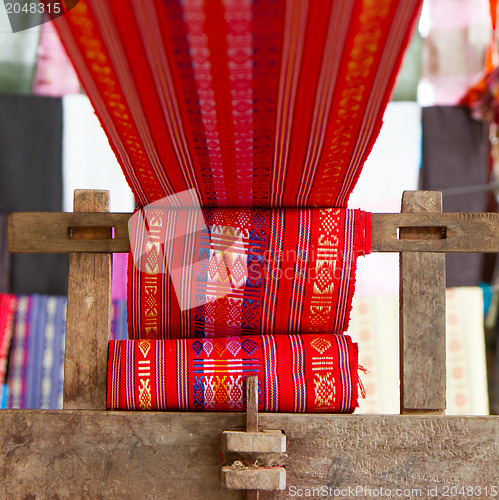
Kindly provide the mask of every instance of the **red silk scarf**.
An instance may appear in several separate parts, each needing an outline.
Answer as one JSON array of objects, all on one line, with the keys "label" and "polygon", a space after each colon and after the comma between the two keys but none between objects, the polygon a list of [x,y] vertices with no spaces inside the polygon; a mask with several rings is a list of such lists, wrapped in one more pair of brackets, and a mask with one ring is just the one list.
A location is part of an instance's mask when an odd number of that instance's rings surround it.
[{"label": "red silk scarf", "polygon": [[[354,287],[357,256],[370,253],[371,229],[370,214],[359,210],[341,209],[225,209],[215,208],[195,211],[177,209],[148,211],[148,232],[145,225],[132,225],[132,250],[129,263],[128,330],[134,338],[161,339],[266,334],[324,333],[341,333],[347,329]],[[201,229],[186,234],[186,228],[196,228],[195,216],[204,220]],[[131,255],[143,256],[138,263]]]},{"label": "red silk scarf", "polygon": [[422,0],[167,0],[80,0],[73,9],[53,21],[70,56],[140,207],[172,194],[195,188],[202,206],[250,207],[345,207],[349,195],[376,138],[402,56]]},{"label": "red silk scarf", "polygon": [[109,347],[107,395],[107,408],[114,410],[186,410],[241,411],[245,409],[245,377],[252,375],[259,375],[259,410],[278,412],[333,412],[352,413],[357,406],[358,392],[358,361],[357,344],[353,344],[350,337],[342,335],[311,335],[272,336],[255,336],[209,339],[189,339],[158,341],[139,340],[111,341]]}]

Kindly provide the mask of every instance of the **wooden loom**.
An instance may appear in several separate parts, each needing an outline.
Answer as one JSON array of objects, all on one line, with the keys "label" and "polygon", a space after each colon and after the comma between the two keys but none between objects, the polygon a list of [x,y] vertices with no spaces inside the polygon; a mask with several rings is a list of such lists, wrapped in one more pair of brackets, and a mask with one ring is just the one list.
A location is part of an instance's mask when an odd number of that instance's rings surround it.
[{"label": "wooden loom", "polygon": [[[281,468],[230,469],[221,476],[221,435],[224,430],[245,430],[246,416],[240,413],[132,412],[105,411],[107,341],[110,333],[111,283],[111,252],[128,252],[128,214],[109,213],[108,191],[75,191],[74,213],[13,213],[9,219],[9,251],[31,253],[70,252],[63,410],[4,410],[0,412],[0,498],[173,498],[208,499],[242,498],[245,493],[224,486],[249,488],[248,498],[259,496],[253,488],[278,488]],[[328,487],[332,497],[335,489],[368,487],[398,489],[420,489],[422,494],[406,494],[426,498],[430,489],[438,487],[439,498],[446,487],[474,486],[482,488],[476,498],[491,498],[491,486],[497,487],[499,416],[467,417],[445,416],[445,252],[499,252],[499,215],[492,213],[469,214],[441,214],[441,193],[416,191],[403,193],[402,214],[373,214],[373,251],[400,252],[400,354],[401,415],[259,414],[259,429],[283,430],[287,444],[285,467],[287,491],[260,491],[260,498],[287,498],[299,489]],[[262,450],[278,453],[285,438],[279,432],[277,440],[239,436],[246,446],[244,457],[261,458]],[[248,431],[258,430],[255,408],[248,410]],[[372,496],[363,491],[357,497]]]}]

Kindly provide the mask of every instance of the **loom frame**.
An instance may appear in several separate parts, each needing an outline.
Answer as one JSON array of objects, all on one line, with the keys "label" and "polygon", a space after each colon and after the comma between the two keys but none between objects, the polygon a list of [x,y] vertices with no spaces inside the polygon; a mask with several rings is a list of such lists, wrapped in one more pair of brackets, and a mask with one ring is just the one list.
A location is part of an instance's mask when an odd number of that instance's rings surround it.
[{"label": "loom frame", "polygon": [[[128,252],[126,222],[131,214],[110,214],[108,191],[76,190],[73,214],[19,213],[9,215],[9,251],[14,252],[70,252],[63,410],[0,410],[0,495],[4,498],[138,498],[243,499],[244,492],[224,489],[220,482],[220,436],[224,430],[245,430],[244,413],[126,412],[105,410],[107,341],[109,337],[111,316],[111,252]],[[475,498],[491,498],[498,489],[497,466],[499,442],[499,416],[444,416],[445,402],[445,252],[499,252],[499,214],[441,214],[441,193],[417,191],[404,193],[401,214],[373,214],[373,251],[400,251],[401,415],[259,414],[259,429],[280,429],[285,433],[288,445],[286,462],[287,490],[259,493],[262,499],[290,498],[313,488],[343,496],[362,487],[380,492],[380,488],[421,490],[423,497],[442,496],[447,488],[474,487]],[[374,496],[363,489],[356,497]]]}]

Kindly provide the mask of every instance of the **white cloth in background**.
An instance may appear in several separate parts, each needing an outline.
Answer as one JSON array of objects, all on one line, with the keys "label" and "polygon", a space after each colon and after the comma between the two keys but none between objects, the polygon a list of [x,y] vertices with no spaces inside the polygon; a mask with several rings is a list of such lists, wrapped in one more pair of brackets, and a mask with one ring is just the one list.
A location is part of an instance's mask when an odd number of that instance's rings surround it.
[{"label": "white cloth in background", "polygon": [[[417,189],[421,157],[421,109],[416,102],[391,102],[386,109],[380,134],[364,166],[357,184],[350,197],[348,206],[374,212],[400,212],[402,191]],[[358,260],[356,295],[397,294],[399,281],[398,253],[375,253]]]},{"label": "white cloth in background", "polygon": [[135,207],[133,195],[127,183],[119,165],[89,101],[85,95],[68,95],[63,97],[63,210],[70,213],[73,209],[73,194],[75,189],[104,189],[110,191],[110,207],[112,212],[132,212]]},{"label": "white cloth in background", "polygon": [[[447,290],[447,353],[447,415],[488,415],[488,400],[483,322],[483,293],[479,287],[460,287]],[[352,315],[348,332],[359,345],[359,364],[370,371],[366,374],[359,373],[365,387],[367,395],[365,400],[360,399],[360,406],[356,413],[369,413],[398,414],[400,410],[399,401],[399,344],[398,321],[399,316],[397,295],[369,297],[354,297]]]}]

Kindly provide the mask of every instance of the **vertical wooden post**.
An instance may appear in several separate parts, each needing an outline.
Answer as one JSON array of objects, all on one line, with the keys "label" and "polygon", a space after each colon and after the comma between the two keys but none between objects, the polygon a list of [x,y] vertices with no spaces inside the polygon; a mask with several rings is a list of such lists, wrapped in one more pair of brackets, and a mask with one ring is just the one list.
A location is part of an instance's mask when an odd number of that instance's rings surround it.
[{"label": "vertical wooden post", "polygon": [[[246,378],[246,401],[247,405],[246,414],[246,432],[258,432],[258,376],[250,376]],[[247,500],[259,500],[259,490],[247,490],[246,497]]]},{"label": "vertical wooden post", "polygon": [[[107,342],[109,338],[111,319],[111,253],[70,253],[68,288],[68,302],[66,328],[64,378],[63,409],[106,409]],[[109,191],[76,190],[74,196],[74,212],[109,212]],[[73,228],[72,239],[111,238],[110,228]]]},{"label": "vertical wooden post", "polygon": [[[443,414],[446,407],[446,351],[445,328],[445,296],[446,282],[444,253],[400,252],[400,414]],[[402,200],[402,212],[442,212],[442,196],[440,192],[422,191],[404,192]],[[439,239],[444,236],[440,228],[400,228],[400,239]]]}]

